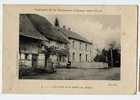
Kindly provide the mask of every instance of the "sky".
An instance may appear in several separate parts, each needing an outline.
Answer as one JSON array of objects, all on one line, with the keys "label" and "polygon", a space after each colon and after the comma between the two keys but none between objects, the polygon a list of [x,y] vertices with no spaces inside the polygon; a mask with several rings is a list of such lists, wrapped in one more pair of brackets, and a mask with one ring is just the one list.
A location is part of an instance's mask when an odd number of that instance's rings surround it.
[{"label": "sky", "polygon": [[71,30],[77,33],[86,38],[90,41],[92,42],[94,47],[99,49],[108,48],[110,43],[114,42],[117,44],[114,46],[119,47],[120,45],[120,41],[121,23],[121,16],[119,15],[78,15],[67,14],[63,15],[41,15],[47,18],[53,25],[56,17],[57,18],[58,18],[60,26],[61,27],[63,27],[64,24],[66,27],[67,28],[71,28]]}]

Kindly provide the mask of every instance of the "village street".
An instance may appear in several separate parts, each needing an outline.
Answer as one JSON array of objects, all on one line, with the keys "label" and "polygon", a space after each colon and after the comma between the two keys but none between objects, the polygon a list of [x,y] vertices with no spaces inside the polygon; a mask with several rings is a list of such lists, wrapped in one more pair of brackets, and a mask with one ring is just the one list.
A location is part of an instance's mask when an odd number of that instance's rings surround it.
[{"label": "village street", "polygon": [[[80,33],[85,31],[82,30],[77,28],[76,30],[74,29],[71,30],[71,27],[70,27],[67,22],[65,27],[65,24],[61,26],[59,24],[59,20],[56,16],[53,23],[51,23],[51,20],[41,15],[35,14],[21,14],[20,17],[20,25],[19,30],[20,28],[19,49],[19,78],[22,79],[33,79],[56,80],[119,80],[120,78],[120,68],[116,68],[116,66],[120,67],[120,56],[121,58],[120,52],[120,44],[119,42],[117,43],[119,40],[113,40],[113,42],[109,43],[109,44],[105,42],[105,44],[101,42],[102,43],[98,45],[105,45],[101,48],[100,48],[92,43],[96,41],[96,39],[88,37],[84,37],[84,34]],[[81,23],[83,19],[82,18],[80,23],[75,20],[76,22],[78,22],[73,25],[72,26],[76,28],[75,26]],[[91,33],[91,31],[87,32],[88,29],[86,27],[85,32],[87,33]],[[62,24],[63,22],[63,18],[67,17],[66,16],[62,16]],[[102,38],[99,38],[98,40],[99,44]],[[94,22],[89,24],[90,25],[94,24]],[[79,29],[79,32],[74,32]],[[77,17],[78,19],[82,17]],[[112,27],[112,22],[110,24]],[[84,29],[87,25],[83,27]],[[107,68],[109,67],[107,66],[111,67],[113,68]],[[72,20],[71,17],[69,20]],[[97,20],[100,22],[100,19]],[[103,36],[108,36],[108,34],[106,35]],[[109,39],[110,39],[110,35],[109,34]],[[105,17],[101,17],[102,19]],[[106,39],[102,41],[106,41]],[[71,21],[70,22],[69,24],[71,24]],[[75,17],[72,18],[75,19]],[[90,16],[89,19],[91,19]],[[115,19],[116,21],[116,16]],[[107,47],[108,49],[105,48]]]},{"label": "village street", "polygon": [[56,72],[54,73],[49,74],[47,73],[41,74],[30,76],[23,76],[24,79],[39,79],[54,80],[119,80],[120,78],[120,68],[116,68],[104,69],[86,68],[72,68],[68,69],[64,68],[58,68]]}]

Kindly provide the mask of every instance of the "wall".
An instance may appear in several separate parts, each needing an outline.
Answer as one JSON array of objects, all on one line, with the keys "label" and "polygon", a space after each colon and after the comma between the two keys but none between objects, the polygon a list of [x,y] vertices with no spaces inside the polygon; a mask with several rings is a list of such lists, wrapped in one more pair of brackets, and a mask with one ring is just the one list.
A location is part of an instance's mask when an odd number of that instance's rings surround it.
[{"label": "wall", "polygon": [[[69,59],[73,62],[87,62],[91,62],[91,45],[87,43],[81,42],[76,40],[70,39],[70,46],[69,44],[70,52],[70,58]],[[81,55],[81,61],[80,60],[80,53]],[[75,57],[72,56],[76,55],[75,56]],[[86,47],[87,44],[87,49]],[[86,57],[87,54],[87,59]]]},{"label": "wall", "polygon": [[36,42],[32,41],[28,41],[28,43],[25,39],[25,41],[21,41],[19,47],[20,47],[20,51],[26,53],[38,54],[39,50],[39,44]]},{"label": "wall", "polygon": [[[24,38],[20,38],[20,46],[19,44],[20,50],[20,65],[24,65],[28,67],[26,68],[31,68],[32,66],[32,54],[36,54],[38,55],[37,62],[37,67],[41,68],[45,67],[45,53],[44,55],[41,51],[41,47],[42,48],[40,43],[38,42],[40,41],[33,41],[30,39]],[[58,66],[66,66],[66,65],[68,61],[67,58],[68,60],[68,56],[61,56],[61,60],[60,57],[57,53],[56,55],[50,55],[50,57],[48,59],[48,66],[50,62],[52,62],[58,64],[60,65]],[[50,40],[49,42],[45,42],[45,44],[49,47],[53,46],[58,50],[66,49],[66,44],[57,42],[56,41],[52,41]],[[26,57],[27,56],[29,57]]]},{"label": "wall", "polygon": [[20,42],[19,47],[20,51],[19,58],[20,61],[19,62],[20,66],[21,64],[23,68],[24,67],[31,68],[32,66],[32,56],[33,54],[37,54],[38,58],[37,56],[37,64],[38,66],[36,67],[44,67],[45,65],[45,55],[42,53],[41,52],[40,42],[36,40],[34,40],[30,38],[24,37],[20,37]]}]

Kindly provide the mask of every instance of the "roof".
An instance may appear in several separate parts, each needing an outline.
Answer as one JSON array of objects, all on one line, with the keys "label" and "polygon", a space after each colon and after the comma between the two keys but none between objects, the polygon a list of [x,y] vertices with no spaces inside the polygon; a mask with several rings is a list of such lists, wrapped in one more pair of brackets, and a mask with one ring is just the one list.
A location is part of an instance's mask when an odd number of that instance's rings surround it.
[{"label": "roof", "polygon": [[46,38],[37,31],[28,18],[25,14],[20,14],[20,24],[19,29],[20,33],[18,33],[22,36],[24,36],[36,39],[48,41],[48,39]]},{"label": "roof", "polygon": [[93,44],[87,40],[87,39],[83,37],[79,34],[74,32],[73,31],[62,28],[58,28],[59,31],[63,32],[63,34],[69,38],[77,40],[91,44]]},{"label": "roof", "polygon": [[57,30],[57,28],[52,25],[46,18],[36,14],[26,14],[33,24],[36,29],[43,35],[49,39],[64,43],[69,43],[68,38],[61,32]]}]

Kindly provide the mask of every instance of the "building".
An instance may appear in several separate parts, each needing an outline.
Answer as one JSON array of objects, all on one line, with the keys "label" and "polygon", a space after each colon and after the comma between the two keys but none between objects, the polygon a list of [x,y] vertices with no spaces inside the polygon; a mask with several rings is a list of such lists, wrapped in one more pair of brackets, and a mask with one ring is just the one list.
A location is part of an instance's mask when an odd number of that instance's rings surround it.
[{"label": "building", "polygon": [[19,36],[20,34],[19,39],[19,64],[20,68],[24,68],[26,69],[31,68],[44,67],[45,59],[43,59],[45,54],[44,53],[42,48],[41,45],[43,41],[47,42],[49,40],[46,38],[37,31],[27,16],[23,14],[21,14],[20,17],[19,22],[20,20],[19,31]]},{"label": "building", "polygon": [[87,40],[87,39],[83,37],[79,34],[72,31],[70,28],[66,29],[65,27],[61,28],[58,26],[52,25],[46,18],[36,14],[21,14],[20,17],[20,59],[21,65],[27,65],[31,67],[33,66],[45,68],[45,69],[49,70],[53,67],[51,66],[60,67],[66,67],[68,63],[68,61],[71,62],[71,66],[77,67],[84,66],[86,67],[85,63],[86,64],[92,62],[92,43]]},{"label": "building", "polygon": [[43,44],[45,47],[47,53],[46,54],[47,63],[47,67],[50,68],[49,66],[52,66],[52,61],[53,63],[53,65],[59,67],[61,66],[62,67],[67,65],[68,60],[69,50],[68,46],[69,42],[68,38],[61,32],[57,30],[57,28],[52,25],[46,18],[39,15],[33,14],[26,14],[33,24],[36,29],[44,36],[49,40],[48,42],[44,42]]},{"label": "building", "polygon": [[92,62],[92,43],[87,40],[87,39],[83,37],[79,34],[72,31],[69,27],[67,30],[65,26],[62,27],[64,28],[56,28],[60,31],[63,32],[64,35],[67,36],[68,40],[69,39],[70,44],[68,44],[69,46],[69,51],[70,53],[68,59],[71,63],[71,65],[75,67],[75,66],[82,67],[80,66],[85,66],[86,68],[86,64]]}]

